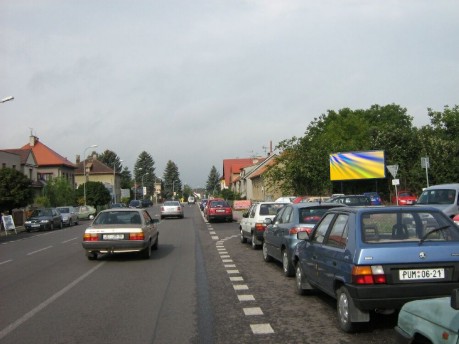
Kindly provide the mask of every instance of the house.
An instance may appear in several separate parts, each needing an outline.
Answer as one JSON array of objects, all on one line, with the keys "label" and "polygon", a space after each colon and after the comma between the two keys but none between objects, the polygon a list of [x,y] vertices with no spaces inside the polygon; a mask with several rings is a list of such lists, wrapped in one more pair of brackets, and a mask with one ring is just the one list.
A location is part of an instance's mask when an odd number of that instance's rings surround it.
[{"label": "house", "polygon": [[252,166],[257,164],[265,158],[259,158],[255,157],[253,158],[247,158],[225,159],[223,161],[223,174],[221,182],[221,189],[226,189],[230,187],[237,179],[240,175],[242,169],[247,167]]},{"label": "house", "polygon": [[101,182],[109,191],[112,197],[113,202],[121,200],[121,191],[120,187],[121,179],[121,175],[117,173],[114,167],[110,167],[98,160],[96,156],[94,155],[81,162],[79,154],[76,157],[76,162],[75,181],[76,187],[85,183],[85,177],[83,171],[86,170],[86,181]]}]

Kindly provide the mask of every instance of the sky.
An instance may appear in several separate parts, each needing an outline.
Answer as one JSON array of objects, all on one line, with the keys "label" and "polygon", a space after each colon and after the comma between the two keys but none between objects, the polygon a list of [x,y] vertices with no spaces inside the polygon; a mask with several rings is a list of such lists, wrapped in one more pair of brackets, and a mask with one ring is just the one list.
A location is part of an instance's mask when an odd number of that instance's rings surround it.
[{"label": "sky", "polygon": [[177,164],[182,184],[203,188],[214,165],[222,176],[223,160],[264,155],[282,140],[303,136],[311,121],[330,110],[350,109],[366,109],[374,105],[397,104],[407,109],[417,127],[429,124],[428,108],[438,111],[459,104],[459,0],[447,0],[148,0],[0,0],[0,99],[13,95],[15,100],[0,104],[1,129],[0,148],[18,148],[28,143],[30,134],[72,162],[90,146],[96,144],[98,154],[107,149],[114,151],[131,172],[140,153],[146,150],[155,162],[155,175],[162,178],[168,160]]}]

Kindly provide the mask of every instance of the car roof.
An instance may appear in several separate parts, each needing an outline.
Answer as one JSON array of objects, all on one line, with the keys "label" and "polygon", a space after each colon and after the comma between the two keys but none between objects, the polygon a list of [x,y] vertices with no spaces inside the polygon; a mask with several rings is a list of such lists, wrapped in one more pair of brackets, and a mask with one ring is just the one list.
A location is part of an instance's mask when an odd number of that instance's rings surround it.
[{"label": "car roof", "polygon": [[412,206],[360,206],[354,207],[346,206],[333,208],[328,211],[332,212],[336,212],[334,211],[340,212],[359,213],[373,213],[377,212],[381,213],[396,212],[416,212],[427,211],[431,212],[442,213],[442,211],[436,208],[429,206],[420,206],[416,205]]},{"label": "car roof", "polygon": [[105,212],[143,212],[144,210],[145,209],[129,208],[109,208],[111,209],[106,209],[99,212],[99,214]]}]

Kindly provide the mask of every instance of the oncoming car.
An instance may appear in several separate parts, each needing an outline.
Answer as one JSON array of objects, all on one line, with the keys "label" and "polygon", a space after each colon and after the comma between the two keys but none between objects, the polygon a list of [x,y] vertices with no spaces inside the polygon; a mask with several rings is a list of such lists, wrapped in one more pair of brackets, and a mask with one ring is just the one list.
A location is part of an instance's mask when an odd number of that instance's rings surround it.
[{"label": "oncoming car", "polygon": [[109,253],[138,252],[144,259],[150,259],[152,249],[156,250],[158,247],[158,241],[159,233],[157,227],[158,220],[151,217],[145,209],[116,208],[102,211],[99,213],[91,224],[85,231],[83,238],[82,246],[86,251],[87,258],[90,260],[96,260],[99,254]]}]

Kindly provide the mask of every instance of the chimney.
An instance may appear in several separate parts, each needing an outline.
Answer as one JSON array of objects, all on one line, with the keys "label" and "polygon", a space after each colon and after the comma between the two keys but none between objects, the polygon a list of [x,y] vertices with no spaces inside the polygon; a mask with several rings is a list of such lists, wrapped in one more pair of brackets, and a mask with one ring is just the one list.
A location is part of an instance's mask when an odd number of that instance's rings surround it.
[{"label": "chimney", "polygon": [[80,162],[80,155],[76,155],[76,164],[79,164]]},{"label": "chimney", "polygon": [[32,147],[36,146],[35,145],[38,141],[39,140],[38,137],[37,137],[33,135],[32,134],[29,138],[29,145]]}]

